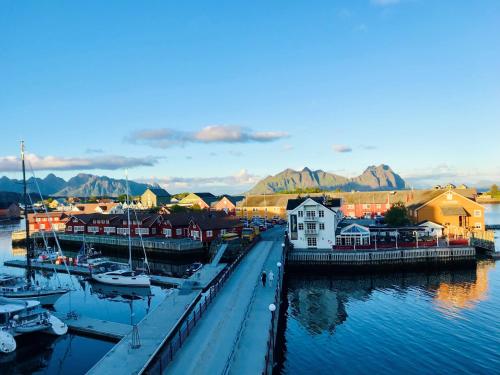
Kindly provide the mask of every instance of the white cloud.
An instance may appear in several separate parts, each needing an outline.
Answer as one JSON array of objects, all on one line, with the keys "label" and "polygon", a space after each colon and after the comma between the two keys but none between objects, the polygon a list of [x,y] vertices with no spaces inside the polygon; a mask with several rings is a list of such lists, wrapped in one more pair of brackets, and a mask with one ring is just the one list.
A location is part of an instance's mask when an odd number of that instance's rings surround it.
[{"label": "white cloud", "polygon": [[226,193],[234,194],[243,192],[247,190],[257,183],[260,179],[260,176],[250,174],[247,170],[243,169],[233,175],[227,176],[205,177],[172,177],[168,176],[160,177],[153,177],[145,179],[141,179],[141,182],[150,183],[157,183],[171,192],[192,191],[209,191],[215,194]]},{"label": "white cloud", "polygon": [[[143,157],[129,157],[113,155],[83,158],[75,157],[40,156],[33,154],[26,154],[27,168],[32,168],[36,170],[92,170],[96,169],[111,170],[144,166],[154,166],[160,158],[151,156]],[[0,157],[0,171],[5,172],[12,172],[19,171],[21,167],[21,162],[19,157],[13,156]]]},{"label": "white cloud", "polygon": [[163,149],[175,146],[182,146],[188,143],[242,143],[257,142],[261,143],[274,141],[288,137],[288,133],[284,132],[274,131],[256,132],[244,127],[229,125],[211,125],[194,132],[189,132],[166,128],[152,129],[145,129],[134,132],[126,137],[126,141],[136,144],[144,144],[149,146]]},{"label": "white cloud", "polygon": [[333,150],[338,153],[345,153],[352,152],[352,148],[346,145],[336,144],[334,145],[332,145]]},{"label": "white cloud", "polygon": [[458,185],[463,183],[470,186],[480,187],[484,187],[500,182],[500,166],[489,168],[489,169],[457,167],[443,163],[429,168],[421,168],[410,170],[400,174],[408,183],[416,188],[427,188],[439,184],[445,184],[449,182]]}]

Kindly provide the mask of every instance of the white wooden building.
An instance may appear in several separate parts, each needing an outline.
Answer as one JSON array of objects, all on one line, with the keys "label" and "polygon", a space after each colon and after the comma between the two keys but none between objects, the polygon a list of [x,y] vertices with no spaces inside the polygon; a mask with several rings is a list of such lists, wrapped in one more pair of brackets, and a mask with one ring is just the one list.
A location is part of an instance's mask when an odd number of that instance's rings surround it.
[{"label": "white wooden building", "polygon": [[288,227],[288,236],[295,249],[332,249],[336,242],[336,232],[337,226],[343,215],[340,209],[342,202],[340,198],[326,199],[323,197],[305,197],[307,198],[289,199],[287,205]]}]

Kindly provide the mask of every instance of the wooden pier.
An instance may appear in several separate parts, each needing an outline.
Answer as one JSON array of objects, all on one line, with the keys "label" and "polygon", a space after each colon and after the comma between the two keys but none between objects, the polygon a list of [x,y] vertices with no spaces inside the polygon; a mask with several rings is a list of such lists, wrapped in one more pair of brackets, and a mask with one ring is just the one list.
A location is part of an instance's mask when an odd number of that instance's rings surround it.
[{"label": "wooden pier", "polygon": [[[169,239],[162,237],[142,237],[142,243],[140,238],[134,237],[131,242],[133,248],[142,250],[142,246],[149,251],[154,251],[171,254],[189,254],[199,252],[203,250],[203,244],[199,241],[188,239]],[[85,234],[85,242],[105,247],[127,249],[129,244],[127,236],[107,235],[97,235]],[[62,232],[56,232],[58,240],[62,243],[76,244],[80,246],[84,240],[83,235],[79,234],[69,234]],[[53,232],[35,232],[31,234],[31,238],[40,240],[44,237],[48,239],[55,237]]]},{"label": "wooden pier", "polygon": [[477,250],[473,247],[466,247],[449,247],[427,248],[415,248],[383,250],[338,251],[326,250],[316,250],[298,249],[289,251],[287,257],[288,264],[293,265],[314,265],[359,266],[402,263],[408,264],[420,262],[450,261],[454,260],[471,259],[475,259]]},{"label": "wooden pier", "polygon": [[115,342],[119,341],[129,333],[131,332],[132,326],[128,324],[114,322],[82,316],[68,316],[68,314],[55,312],[54,315],[68,325],[69,330],[76,333]]}]

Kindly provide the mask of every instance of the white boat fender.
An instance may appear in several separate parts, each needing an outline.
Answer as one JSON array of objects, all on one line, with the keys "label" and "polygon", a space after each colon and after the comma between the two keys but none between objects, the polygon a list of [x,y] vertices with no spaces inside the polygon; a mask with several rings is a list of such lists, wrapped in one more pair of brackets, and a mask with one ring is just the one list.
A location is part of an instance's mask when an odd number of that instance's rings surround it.
[{"label": "white boat fender", "polygon": [[68,330],[68,326],[59,319],[56,317],[52,315],[50,315],[49,321],[51,326],[50,331],[52,334],[60,336],[66,334]]},{"label": "white boat fender", "polygon": [[3,353],[10,353],[16,350],[17,345],[15,340],[13,336],[8,332],[2,331],[0,331],[0,352]]}]

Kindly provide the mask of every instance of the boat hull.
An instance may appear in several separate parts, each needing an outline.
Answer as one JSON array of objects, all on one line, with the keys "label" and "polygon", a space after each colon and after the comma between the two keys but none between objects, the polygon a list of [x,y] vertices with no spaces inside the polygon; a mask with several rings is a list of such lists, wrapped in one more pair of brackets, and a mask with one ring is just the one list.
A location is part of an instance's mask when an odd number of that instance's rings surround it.
[{"label": "boat hull", "polygon": [[66,289],[57,289],[59,290],[43,291],[24,291],[16,293],[3,293],[2,296],[10,299],[19,300],[34,300],[39,301],[41,305],[46,306],[51,306],[55,304],[60,297],[70,291]]},{"label": "boat hull", "polygon": [[104,284],[120,286],[146,287],[150,287],[151,283],[149,277],[145,275],[140,275],[129,277],[130,276],[123,277],[125,276],[115,277],[104,274],[95,274],[97,275],[92,275],[92,279],[97,282]]}]

